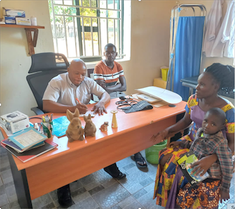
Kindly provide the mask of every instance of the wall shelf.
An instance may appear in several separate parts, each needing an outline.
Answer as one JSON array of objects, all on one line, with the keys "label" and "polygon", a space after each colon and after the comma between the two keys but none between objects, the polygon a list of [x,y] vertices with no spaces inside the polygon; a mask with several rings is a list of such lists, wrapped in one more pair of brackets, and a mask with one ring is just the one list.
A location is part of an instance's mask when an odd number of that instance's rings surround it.
[{"label": "wall shelf", "polygon": [[[30,56],[34,54],[35,54],[34,47],[36,47],[38,35],[38,29],[43,29],[46,27],[42,26],[35,26],[19,25],[4,24],[0,24],[0,27],[15,28],[24,28],[26,33],[26,35],[28,46],[29,54]],[[33,31],[33,37],[32,35],[31,31],[32,33]]]}]

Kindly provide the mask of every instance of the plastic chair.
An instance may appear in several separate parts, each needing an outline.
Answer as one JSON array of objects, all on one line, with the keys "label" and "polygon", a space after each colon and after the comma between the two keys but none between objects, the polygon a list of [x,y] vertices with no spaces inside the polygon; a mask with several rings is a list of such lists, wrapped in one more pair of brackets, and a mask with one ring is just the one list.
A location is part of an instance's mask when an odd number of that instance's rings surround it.
[{"label": "plastic chair", "polygon": [[41,53],[32,55],[31,58],[32,62],[29,71],[28,70],[29,75],[26,76],[26,79],[34,96],[38,106],[36,107],[32,107],[31,109],[36,115],[43,114],[44,114],[43,109],[43,103],[42,98],[46,88],[48,84],[51,79],[59,74],[67,72],[67,68],[69,65],[69,63],[65,55],[57,53],[49,52],[47,53]]}]

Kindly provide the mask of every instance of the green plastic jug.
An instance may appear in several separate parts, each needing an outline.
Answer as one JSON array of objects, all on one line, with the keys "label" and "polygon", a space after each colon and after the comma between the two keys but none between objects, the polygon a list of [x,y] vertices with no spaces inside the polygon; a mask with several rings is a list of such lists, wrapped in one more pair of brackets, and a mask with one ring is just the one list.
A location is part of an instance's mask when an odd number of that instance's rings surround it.
[{"label": "green plastic jug", "polygon": [[166,140],[162,142],[161,142],[146,149],[145,148],[145,153],[147,161],[152,164],[158,164],[159,162],[159,151],[160,151],[165,148],[166,148],[167,142],[167,140]]}]

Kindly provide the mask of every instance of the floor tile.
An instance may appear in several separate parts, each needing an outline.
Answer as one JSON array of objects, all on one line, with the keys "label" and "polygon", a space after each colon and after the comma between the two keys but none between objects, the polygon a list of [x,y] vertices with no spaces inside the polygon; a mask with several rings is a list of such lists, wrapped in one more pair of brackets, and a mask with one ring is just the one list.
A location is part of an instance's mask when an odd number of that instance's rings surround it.
[{"label": "floor tile", "polygon": [[132,195],[135,199],[138,199],[147,193],[148,192],[144,189],[142,189]]},{"label": "floor tile", "polygon": [[[148,166],[147,169],[142,170],[138,169],[134,160],[130,156],[116,163],[121,171],[127,174],[126,178],[119,180],[114,179],[102,169],[97,171],[96,172],[81,179],[71,183],[70,186],[72,197],[75,204],[68,208],[77,209],[133,209],[164,209],[164,207],[158,206],[155,204],[156,200],[152,198],[155,178],[157,169],[157,165],[153,165],[147,162]],[[6,150],[0,147],[0,205],[1,209],[20,209],[17,199],[15,188],[7,156]],[[48,208],[52,209],[61,208],[58,202],[57,193],[57,189],[32,201],[33,208],[38,209],[44,209]],[[227,209],[227,205],[230,203],[234,203],[235,195],[235,173],[233,177],[230,190],[230,200],[224,202],[220,205],[219,209]],[[140,152],[145,158],[145,152],[144,150]]]},{"label": "floor tile", "polygon": [[138,198],[138,200],[143,206],[143,207],[147,209],[152,208],[157,208],[157,206],[155,202],[157,201],[155,200],[153,200],[153,193],[154,183],[151,184],[144,188],[147,192],[147,193]]},{"label": "floor tile", "polygon": [[76,204],[80,202],[80,201],[84,201],[83,200],[88,198],[91,197],[91,196],[88,191],[85,192],[80,194],[76,196],[73,196],[73,200]]},{"label": "floor tile", "polygon": [[5,205],[9,203],[8,200],[7,195],[6,194],[2,194],[1,196],[0,194],[0,206],[3,205]]},{"label": "floor tile", "polygon": [[122,201],[118,204],[122,209],[137,209],[142,207],[142,206],[133,196],[129,196],[129,197]]},{"label": "floor tile", "polygon": [[90,194],[91,195],[92,195],[103,190],[105,188],[101,185],[98,186],[88,191]]},{"label": "floor tile", "polygon": [[95,209],[99,208],[99,206],[92,197],[88,197],[88,198],[82,200],[70,207],[72,209],[79,209],[77,208],[82,209],[86,209],[90,208]]},{"label": "floor tile", "polygon": [[122,201],[131,195],[130,194],[130,193],[121,186],[120,184],[116,183],[116,184],[109,186],[111,187],[106,188],[100,192],[97,193],[92,196],[97,203],[103,208],[109,208]]}]

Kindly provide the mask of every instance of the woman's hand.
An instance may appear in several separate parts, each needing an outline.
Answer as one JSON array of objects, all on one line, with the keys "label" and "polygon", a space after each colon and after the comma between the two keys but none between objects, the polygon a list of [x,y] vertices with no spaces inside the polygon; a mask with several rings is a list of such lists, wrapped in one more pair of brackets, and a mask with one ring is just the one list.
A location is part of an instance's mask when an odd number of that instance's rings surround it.
[{"label": "woman's hand", "polygon": [[169,133],[168,129],[166,129],[162,131],[157,133],[157,134],[152,136],[151,138],[152,142],[153,140],[155,144],[162,142],[168,138],[166,137],[170,134]]},{"label": "woman's hand", "polygon": [[99,102],[96,104],[95,105],[92,110],[94,113],[98,113],[98,115],[103,115],[103,113],[107,113],[107,109],[106,111],[104,104]]},{"label": "woman's hand", "polygon": [[215,161],[216,162],[217,158],[218,159],[216,154],[212,154],[214,155],[210,155],[203,158],[199,160],[191,165],[191,169],[192,167],[193,169],[191,172],[191,174],[199,175],[200,173],[200,176],[203,176]]},{"label": "woman's hand", "polygon": [[182,142],[180,141],[173,141],[175,142],[170,142],[169,147],[175,148],[176,147],[181,146]]}]

